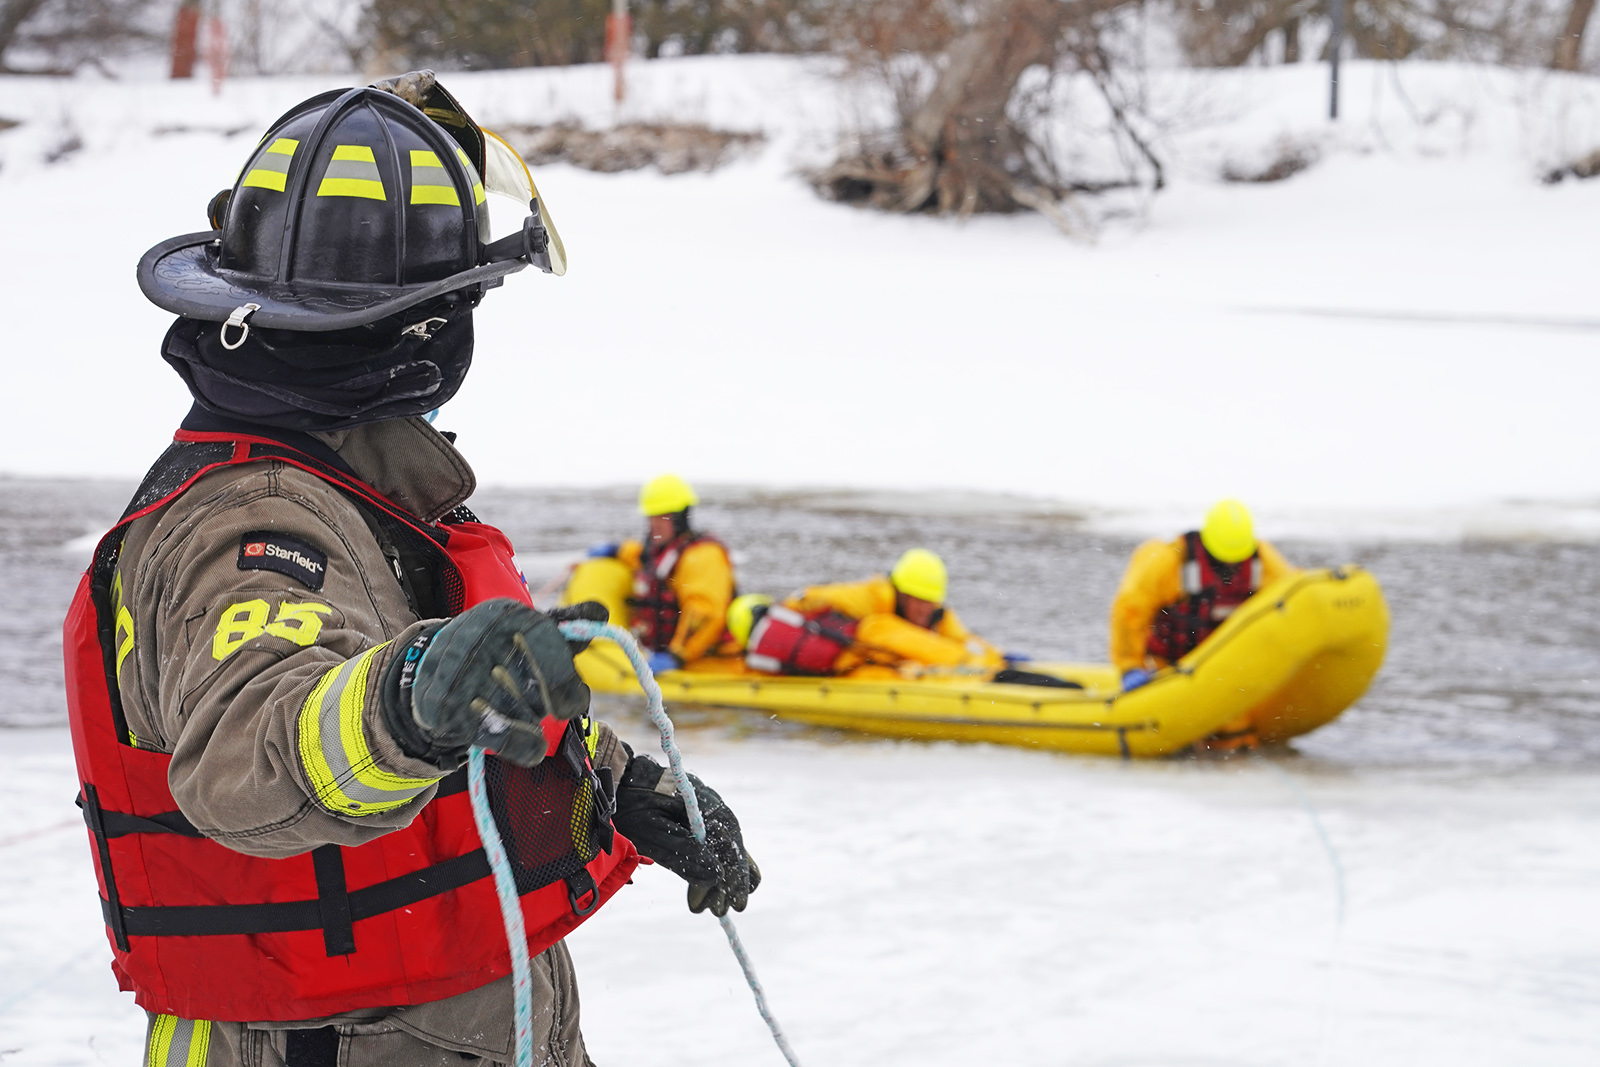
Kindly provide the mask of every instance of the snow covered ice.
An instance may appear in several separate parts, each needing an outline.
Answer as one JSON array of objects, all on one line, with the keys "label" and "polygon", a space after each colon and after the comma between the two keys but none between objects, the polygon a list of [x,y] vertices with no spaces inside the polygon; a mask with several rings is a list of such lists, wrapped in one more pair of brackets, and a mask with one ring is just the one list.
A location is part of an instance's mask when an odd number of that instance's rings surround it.
[{"label": "snow covered ice", "polygon": [[[1176,135],[1173,187],[1089,246],[1067,242],[1037,217],[948,222],[880,217],[822,203],[791,173],[826,144],[846,112],[815,62],[742,57],[636,64],[632,85],[660,113],[769,133],[766,149],[710,176],[597,175],[557,166],[537,173],[573,257],[568,278],[517,277],[480,312],[478,363],[443,417],[488,485],[479,511],[511,532],[535,581],[591,541],[634,529],[625,494],[564,487],[621,486],[674,467],[701,485],[708,524],[735,543],[746,585],[770,592],[881,567],[910,539],[928,540],[952,561],[953,600],[976,630],[1037,654],[1103,658],[1104,605],[1133,537],[1182,528],[1216,494],[1244,495],[1297,562],[1362,561],[1384,580],[1395,614],[1394,649],[1372,693],[1343,719],[1277,759],[1128,765],[1021,751],[855,739],[727,713],[678,711],[686,760],[736,807],[766,879],[739,923],[780,1019],[806,1064],[1593,1064],[1600,1055],[1600,741],[1598,737],[1600,472],[1590,409],[1600,382],[1590,253],[1600,238],[1600,183],[1537,184],[1540,168],[1600,144],[1600,82],[1457,66],[1347,67],[1346,120],[1335,134],[1320,122],[1322,73],[1310,67],[1178,76],[1166,91],[1203,100],[1212,118]],[[201,85],[0,79],[0,112],[69,120],[85,147],[51,167],[47,122],[0,133],[0,278],[13,402],[0,426],[9,474],[133,480],[158,453],[189,400],[155,352],[166,321],[131,281],[136,257],[157,240],[192,228],[266,122],[328,80],[235,80],[215,101]],[[112,981],[57,693],[58,622],[92,534],[113,521],[131,485],[0,480],[0,571],[6,580],[0,722],[35,724],[1,731],[12,817],[0,835],[0,1064],[137,1063],[143,1016]],[[715,923],[686,913],[677,879],[650,869],[573,940],[591,1053],[600,1064],[779,1063]],[[604,69],[453,75],[449,84],[485,124],[611,117]],[[1323,161],[1284,184],[1240,188],[1214,180],[1224,161],[1250,161],[1283,135],[1318,140]],[[1197,472],[1169,437],[1198,423],[1213,429],[1238,419],[1225,462]],[[678,410],[695,414],[647,454],[629,428]],[[749,447],[771,425],[801,428],[806,446],[787,453]],[[605,709],[637,745],[650,737],[636,709]],[[884,397],[898,396],[916,425],[896,424]]]}]

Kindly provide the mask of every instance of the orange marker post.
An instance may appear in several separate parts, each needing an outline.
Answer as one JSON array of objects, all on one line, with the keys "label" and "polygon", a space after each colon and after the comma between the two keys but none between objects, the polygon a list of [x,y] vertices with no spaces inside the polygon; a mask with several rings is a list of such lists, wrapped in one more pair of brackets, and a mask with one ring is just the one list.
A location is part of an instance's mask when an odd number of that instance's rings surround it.
[{"label": "orange marker post", "polygon": [[627,0],[613,0],[612,12],[607,16],[605,38],[605,56],[614,68],[614,101],[620,105],[625,97],[624,67],[631,50],[631,17],[627,8]]}]

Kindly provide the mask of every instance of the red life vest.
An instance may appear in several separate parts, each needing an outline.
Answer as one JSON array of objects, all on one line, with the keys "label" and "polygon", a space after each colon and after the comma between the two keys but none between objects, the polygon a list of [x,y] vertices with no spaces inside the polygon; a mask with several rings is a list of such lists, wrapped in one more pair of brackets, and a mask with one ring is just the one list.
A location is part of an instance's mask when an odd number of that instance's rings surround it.
[{"label": "red life vest", "polygon": [[746,663],[753,669],[769,673],[804,675],[830,675],[839,656],[853,645],[859,624],[857,620],[833,610],[804,613],[776,604],[769,607],[752,628],[747,645]]},{"label": "red life vest", "polygon": [[1237,607],[1250,598],[1262,585],[1262,565],[1259,552],[1236,564],[1228,565],[1214,559],[1205,549],[1197,531],[1184,534],[1185,554],[1181,574],[1182,599],[1159,609],[1153,620],[1146,645],[1149,654],[1172,663],[1190,652],[1215,631]]},{"label": "red life vest", "polygon": [[[163,508],[206,472],[232,464],[278,459],[327,480],[372,518],[428,547],[451,614],[496,595],[530,599],[503,533],[473,520],[434,525],[409,514],[345,472],[268,437],[180,431],[119,522],[101,542],[67,615],[64,634],[69,718],[101,897],[119,983],[146,1010],[191,1019],[254,1021],[310,1019],[349,1010],[430,1002],[478,988],[510,972],[510,961],[491,873],[470,810],[464,770],[448,776],[410,825],[353,848],[325,845],[302,855],[275,860],[246,855],[204,836],[181,814],[167,784],[170,755],[131,745],[116,681],[116,623],[110,610],[109,589],[127,523]],[[531,769],[488,758],[486,776],[493,810],[517,877],[530,952],[541,952],[573,929],[624,885],[639,861],[633,845],[611,829],[609,769],[598,775],[589,762],[583,722],[545,720],[551,756]]]},{"label": "red life vest", "polygon": [[696,544],[711,542],[727,554],[726,547],[714,536],[694,531],[688,531],[658,545],[647,542],[642,550],[639,565],[634,577],[633,594],[626,600],[631,610],[630,629],[643,647],[655,651],[664,651],[668,649],[676,633],[681,613],[681,604],[669,582],[685,551]]}]

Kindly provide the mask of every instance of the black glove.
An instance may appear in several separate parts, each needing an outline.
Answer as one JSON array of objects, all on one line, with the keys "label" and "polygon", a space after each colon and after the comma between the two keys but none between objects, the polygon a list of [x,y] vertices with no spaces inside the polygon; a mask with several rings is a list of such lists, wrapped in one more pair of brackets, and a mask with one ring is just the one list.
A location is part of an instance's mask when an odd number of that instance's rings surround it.
[{"label": "black glove", "polygon": [[479,604],[414,640],[403,656],[395,657],[384,677],[383,721],[407,754],[449,769],[464,764],[469,746],[479,745],[511,762],[530,767],[543,760],[548,744],[539,722],[548,715],[567,721],[588,711],[590,692],[576,671],[568,644],[549,617],[514,599],[500,598]]},{"label": "black glove", "polygon": [[761,877],[757,865],[745,850],[737,818],[717,793],[692,774],[687,775],[695,790],[708,833],[705,843],[696,842],[690,831],[685,805],[666,770],[647,755],[632,756],[619,786],[613,826],[636,845],[640,853],[673,871],[688,881],[688,907],[696,913],[709,909],[720,918],[731,908],[743,912],[750,894],[758,887]]},{"label": "black glove", "polygon": [[[591,600],[574,604],[554,607],[544,613],[548,618],[557,623],[572,620],[584,620],[602,623],[609,622],[609,611],[601,602]],[[568,639],[567,644],[574,657],[588,648],[590,643],[588,639],[578,640]]]}]

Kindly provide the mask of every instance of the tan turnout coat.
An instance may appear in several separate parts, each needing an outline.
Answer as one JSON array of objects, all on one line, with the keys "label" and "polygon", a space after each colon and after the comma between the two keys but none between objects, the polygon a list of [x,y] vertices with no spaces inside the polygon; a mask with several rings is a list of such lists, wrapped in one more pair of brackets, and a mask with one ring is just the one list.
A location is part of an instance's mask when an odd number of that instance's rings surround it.
[{"label": "tan turnout coat", "polygon": [[[422,625],[397,574],[395,550],[348,499],[319,478],[283,462],[270,460],[209,472],[167,507],[130,525],[118,565],[121,602],[132,615],[133,649],[119,664],[118,682],[130,730],[139,744],[172,754],[168,783],[184,815],[205,834],[241,852],[268,857],[292,856],[325,844],[359,845],[409,823],[434,794],[434,786],[398,792],[369,814],[354,816],[319,801],[316,770],[301,753],[297,725],[312,688],[332,668],[381,644],[368,677],[379,679],[388,660]],[[149,1064],[185,1064],[197,1041],[208,1045],[204,1063],[217,1067],[283,1064],[288,1030],[335,1026],[341,1067],[508,1062],[512,1051],[512,1003],[509,978],[445,1000],[294,1023],[224,1023],[151,1016]],[[431,522],[465,500],[476,486],[471,469],[454,446],[422,419],[409,417],[318,436],[365,480],[394,502]],[[558,943],[535,959],[535,1062],[564,1067],[589,1065],[581,1035],[575,974],[564,944]],[[279,570],[241,567],[243,535],[263,530],[314,548],[327,557],[319,589]],[[364,735],[378,768],[405,779],[438,779],[445,771],[405,755],[385,730],[379,714],[380,686],[371,685],[363,709]],[[626,760],[614,733],[602,724],[595,761],[620,779]]]}]

